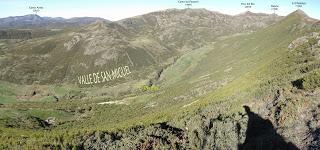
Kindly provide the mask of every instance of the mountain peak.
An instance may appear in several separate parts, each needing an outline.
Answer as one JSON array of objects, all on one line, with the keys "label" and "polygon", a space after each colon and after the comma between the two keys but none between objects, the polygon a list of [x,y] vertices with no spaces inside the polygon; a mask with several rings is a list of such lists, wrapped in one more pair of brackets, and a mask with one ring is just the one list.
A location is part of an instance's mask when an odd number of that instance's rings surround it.
[{"label": "mountain peak", "polygon": [[261,13],[255,13],[250,11],[247,11],[243,12],[235,16],[266,16],[269,14]]},{"label": "mountain peak", "polygon": [[301,16],[305,17],[309,17],[308,16],[303,10],[299,9],[291,13],[292,14]]},{"label": "mountain peak", "polygon": [[295,16],[307,19],[310,18],[303,10],[299,9],[295,11],[288,15],[289,16]]},{"label": "mountain peak", "polygon": [[27,14],[29,15],[25,15],[25,17],[35,17],[40,18],[40,16],[36,14]]},{"label": "mountain peak", "polygon": [[294,17],[295,17],[299,18],[304,21],[313,22],[315,22],[319,20],[310,17],[303,11],[299,9],[295,11],[288,15],[287,17],[291,17],[289,16]]},{"label": "mountain peak", "polygon": [[256,14],[250,11],[246,11],[241,14],[246,15],[253,15]]},{"label": "mountain peak", "polygon": [[19,17],[19,19],[32,20],[37,20],[42,19],[42,17],[36,14],[27,14],[29,15],[19,16],[13,16],[10,18],[14,18],[18,19]]}]

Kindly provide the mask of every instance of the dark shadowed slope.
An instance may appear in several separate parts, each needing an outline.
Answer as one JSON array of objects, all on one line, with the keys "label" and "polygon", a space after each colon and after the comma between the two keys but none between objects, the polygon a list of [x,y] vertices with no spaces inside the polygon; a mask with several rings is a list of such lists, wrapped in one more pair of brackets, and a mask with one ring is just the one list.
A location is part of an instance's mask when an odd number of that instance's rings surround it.
[{"label": "dark shadowed slope", "polygon": [[290,142],[286,142],[284,138],[280,135],[279,135],[269,119],[264,119],[259,115],[255,113],[250,110],[250,107],[246,106],[244,106],[244,108],[249,118],[248,121],[246,132],[245,142],[244,143],[239,145],[239,150],[298,150],[298,149],[295,145]]}]

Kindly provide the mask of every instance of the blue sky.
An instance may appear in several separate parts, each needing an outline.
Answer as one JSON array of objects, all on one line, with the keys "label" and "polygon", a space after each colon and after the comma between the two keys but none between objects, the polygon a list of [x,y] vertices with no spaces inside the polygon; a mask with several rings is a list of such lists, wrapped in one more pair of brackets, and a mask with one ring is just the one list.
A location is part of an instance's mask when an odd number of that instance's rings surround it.
[{"label": "blue sky", "polygon": [[[113,21],[138,15],[150,12],[172,8],[182,9],[187,7],[184,4],[178,3],[178,0],[0,0],[0,17],[16,16],[30,14],[34,13],[29,8],[29,6],[41,6],[45,8],[37,14],[41,16],[58,17],[62,17],[66,18],[87,16],[92,17],[100,17],[111,20]],[[276,13],[280,15],[286,15],[298,9],[291,3],[298,1],[306,2],[306,5],[301,8],[304,11],[311,17],[320,19],[320,0],[199,0],[199,3],[193,5],[191,8],[205,8],[209,10],[218,11],[227,14],[234,15],[249,10],[240,4],[243,2],[252,2],[256,4],[249,11],[256,12],[269,13],[273,13],[270,6],[271,4],[275,4],[279,5],[279,9]]]}]

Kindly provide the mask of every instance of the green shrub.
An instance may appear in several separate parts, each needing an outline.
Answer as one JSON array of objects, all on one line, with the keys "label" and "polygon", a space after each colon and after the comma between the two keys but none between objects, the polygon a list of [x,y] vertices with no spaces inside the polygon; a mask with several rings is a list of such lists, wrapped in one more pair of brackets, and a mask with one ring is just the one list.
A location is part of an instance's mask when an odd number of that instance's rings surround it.
[{"label": "green shrub", "polygon": [[303,78],[303,88],[308,90],[309,89],[314,89],[320,87],[320,70],[316,70],[318,71],[315,71],[311,73]]},{"label": "green shrub", "polygon": [[310,45],[314,45],[318,43],[316,42],[318,42],[316,38],[310,38],[309,37],[308,42]]},{"label": "green shrub", "polygon": [[149,86],[145,85],[141,88],[143,92],[144,91],[149,91],[154,92],[159,90],[160,88],[160,87],[155,85]]}]

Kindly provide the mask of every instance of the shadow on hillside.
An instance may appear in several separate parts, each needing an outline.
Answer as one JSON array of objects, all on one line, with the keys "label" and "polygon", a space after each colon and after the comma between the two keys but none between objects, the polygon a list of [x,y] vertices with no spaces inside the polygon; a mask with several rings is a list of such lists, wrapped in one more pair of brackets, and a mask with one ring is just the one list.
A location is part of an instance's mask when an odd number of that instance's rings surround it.
[{"label": "shadow on hillside", "polygon": [[317,128],[312,134],[313,139],[312,143],[308,146],[308,150],[313,150],[320,149],[320,128]]},{"label": "shadow on hillside", "polygon": [[247,128],[246,134],[246,138],[243,144],[239,144],[238,147],[239,150],[298,150],[298,149],[295,145],[290,142],[286,142],[282,136],[278,134],[277,133],[270,120],[264,119],[257,114],[251,111],[249,107],[248,106],[244,106],[244,108],[249,118]]}]

